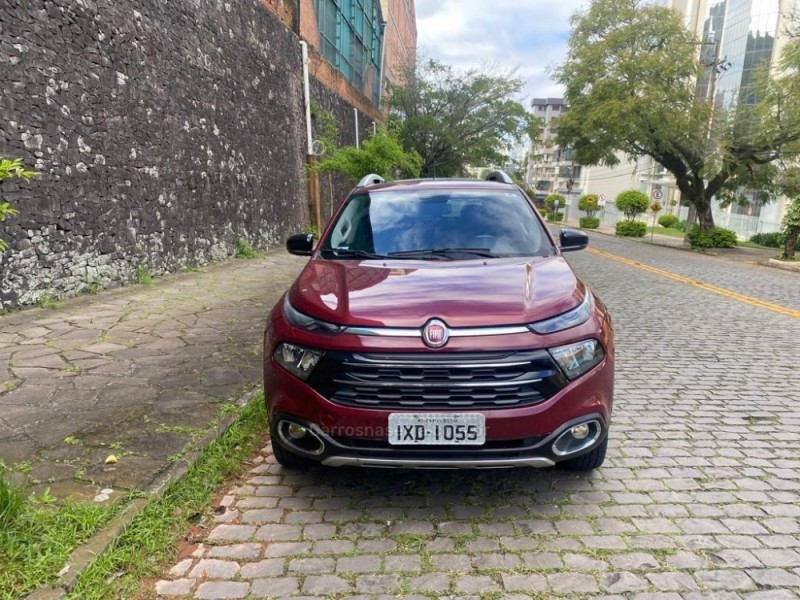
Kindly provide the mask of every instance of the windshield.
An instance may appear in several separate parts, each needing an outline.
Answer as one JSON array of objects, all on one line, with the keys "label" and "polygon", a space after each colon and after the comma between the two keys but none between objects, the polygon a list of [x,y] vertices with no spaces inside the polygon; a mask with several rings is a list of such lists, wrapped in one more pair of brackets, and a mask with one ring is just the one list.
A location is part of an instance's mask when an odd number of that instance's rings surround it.
[{"label": "windshield", "polygon": [[321,248],[331,256],[343,258],[377,258],[391,256],[399,258],[430,259],[552,255],[554,249],[540,222],[533,213],[534,209],[519,192],[487,189],[471,190],[436,190],[414,191],[391,189],[351,197],[338,216]]}]

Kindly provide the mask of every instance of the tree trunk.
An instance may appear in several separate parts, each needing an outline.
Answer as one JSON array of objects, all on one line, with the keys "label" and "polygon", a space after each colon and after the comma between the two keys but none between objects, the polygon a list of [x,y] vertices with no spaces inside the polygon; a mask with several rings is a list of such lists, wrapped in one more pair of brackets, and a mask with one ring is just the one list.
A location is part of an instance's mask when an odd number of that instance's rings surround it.
[{"label": "tree trunk", "polygon": [[795,252],[800,234],[800,228],[789,227],[786,233],[786,236],[783,254],[782,258],[786,260],[793,260],[795,256]]},{"label": "tree trunk", "polygon": [[706,202],[701,206],[696,206],[697,216],[701,231],[705,233],[709,232],[714,226],[713,216],[710,203]]}]

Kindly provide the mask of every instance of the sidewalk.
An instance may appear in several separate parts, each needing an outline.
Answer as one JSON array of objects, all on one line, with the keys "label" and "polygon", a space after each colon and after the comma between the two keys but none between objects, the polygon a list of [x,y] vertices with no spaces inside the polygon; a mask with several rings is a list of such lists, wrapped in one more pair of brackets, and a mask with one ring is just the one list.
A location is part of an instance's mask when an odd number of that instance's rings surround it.
[{"label": "sidewalk", "polygon": [[[0,317],[0,457],[8,466],[29,467],[34,492],[48,488],[54,496],[93,499],[102,489],[112,488],[111,498],[130,489],[146,489],[195,436],[208,429],[226,403],[244,401],[261,383],[261,339],[267,313],[306,261],[276,249],[256,260],[230,260],[195,272],[169,276],[150,286],[136,285],[72,299],[56,310],[33,309]],[[117,464],[105,464],[110,454],[116,456]]]},{"label": "sidewalk", "polygon": [[[778,253],[778,249],[764,248],[751,248],[738,246],[733,248],[720,248],[700,250],[695,251],[709,256],[713,256],[729,260],[754,264],[765,265],[770,258],[774,258]],[[683,238],[666,235],[648,233],[642,238],[619,238],[644,243],[648,243],[688,251],[696,252],[683,244]],[[594,232],[612,236],[616,235],[614,226],[602,224],[599,228],[585,231]],[[570,218],[565,225],[578,228],[578,221]],[[551,227],[559,225],[551,222]]]}]

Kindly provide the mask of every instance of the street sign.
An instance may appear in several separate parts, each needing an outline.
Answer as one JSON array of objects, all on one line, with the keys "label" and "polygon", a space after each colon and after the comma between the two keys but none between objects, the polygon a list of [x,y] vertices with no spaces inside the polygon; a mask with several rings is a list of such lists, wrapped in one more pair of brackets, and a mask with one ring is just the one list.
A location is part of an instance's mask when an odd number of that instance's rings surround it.
[{"label": "street sign", "polygon": [[659,200],[663,198],[663,193],[661,190],[657,189],[652,191],[652,198],[655,200]]},{"label": "street sign", "polygon": [[606,198],[604,194],[600,194],[598,197],[598,202],[599,206],[604,207],[606,204]]}]

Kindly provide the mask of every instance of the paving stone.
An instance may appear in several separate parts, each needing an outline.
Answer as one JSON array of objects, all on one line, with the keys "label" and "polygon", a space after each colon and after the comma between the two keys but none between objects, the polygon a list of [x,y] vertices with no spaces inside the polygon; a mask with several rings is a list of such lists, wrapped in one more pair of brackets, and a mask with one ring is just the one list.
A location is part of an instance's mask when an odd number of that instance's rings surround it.
[{"label": "paving stone", "polygon": [[782,569],[749,569],[745,572],[760,586],[767,587],[800,587],[800,576],[791,573]]},{"label": "paving stone", "polygon": [[381,557],[373,555],[361,555],[359,556],[340,558],[336,561],[336,573],[375,573],[381,571]]},{"label": "paving stone", "polygon": [[195,579],[179,579],[175,580],[163,580],[156,582],[155,587],[157,594],[161,596],[183,596],[189,594],[196,581]]},{"label": "paving stone", "polygon": [[195,597],[204,600],[211,600],[234,599],[244,598],[249,594],[250,584],[245,582],[225,581],[217,582],[205,582],[200,585],[195,593]]},{"label": "paving stone", "polygon": [[312,575],[305,578],[302,587],[302,592],[310,595],[318,594],[326,596],[330,594],[349,592],[352,590],[351,584],[341,577],[330,575],[319,576]]},{"label": "paving stone", "polygon": [[390,593],[396,590],[400,585],[401,578],[396,575],[362,575],[356,578],[356,589],[360,592],[372,594]]},{"label": "paving stone", "polygon": [[282,575],[284,571],[284,559],[266,559],[257,562],[247,563],[242,566],[239,575],[241,578],[250,579],[272,577]]},{"label": "paving stone", "polygon": [[440,573],[430,573],[421,575],[417,577],[413,577],[407,580],[407,585],[410,590],[415,591],[419,591],[431,593],[442,592],[449,590],[450,586],[450,580],[447,575]]},{"label": "paving stone", "polygon": [[239,572],[240,568],[238,563],[232,561],[228,561],[217,559],[204,559],[199,561],[189,573],[189,577],[193,578],[208,579],[229,579],[235,576]]},{"label": "paving stone", "polygon": [[280,577],[282,578],[261,579],[257,579],[252,582],[250,592],[253,597],[260,598],[275,598],[293,595],[299,590],[299,584],[298,579],[291,577]]},{"label": "paving stone", "polygon": [[421,558],[418,556],[392,555],[388,555],[384,557],[384,570],[388,572],[420,572],[422,569],[421,562]]},{"label": "paving stone", "polygon": [[755,584],[744,572],[727,569],[710,571],[706,570],[694,572],[694,576],[701,585],[710,589],[723,590],[746,590],[754,588]]},{"label": "paving stone", "polygon": [[687,592],[700,590],[691,575],[684,573],[674,573],[666,573],[646,574],[647,579],[660,591],[670,591]]},{"label": "paving stone", "polygon": [[585,574],[562,573],[547,575],[548,582],[554,593],[562,595],[570,594],[593,593],[599,592],[599,587],[597,581],[593,576]]},{"label": "paving stone", "polygon": [[232,545],[215,546],[210,549],[208,555],[211,558],[249,559],[258,558],[263,550],[263,545],[256,543],[244,543]]},{"label": "paving stone", "polygon": [[288,571],[291,573],[333,573],[335,568],[336,562],[335,558],[298,558],[289,560],[288,565]]},{"label": "paving stone", "polygon": [[490,576],[477,576],[465,575],[456,578],[456,589],[459,593],[470,594],[481,594],[494,591],[500,589]]},{"label": "paving stone", "polygon": [[608,593],[626,593],[640,591],[649,587],[648,582],[635,574],[623,571],[624,572],[616,572],[607,574],[602,580],[602,586]]},{"label": "paving stone", "polygon": [[256,526],[232,524],[225,524],[214,527],[208,537],[209,541],[245,541],[253,537],[256,531]]},{"label": "paving stone", "polygon": [[547,578],[543,575],[532,574],[526,575],[519,575],[504,573],[502,575],[503,589],[507,591],[531,591],[542,592],[547,589]]}]

